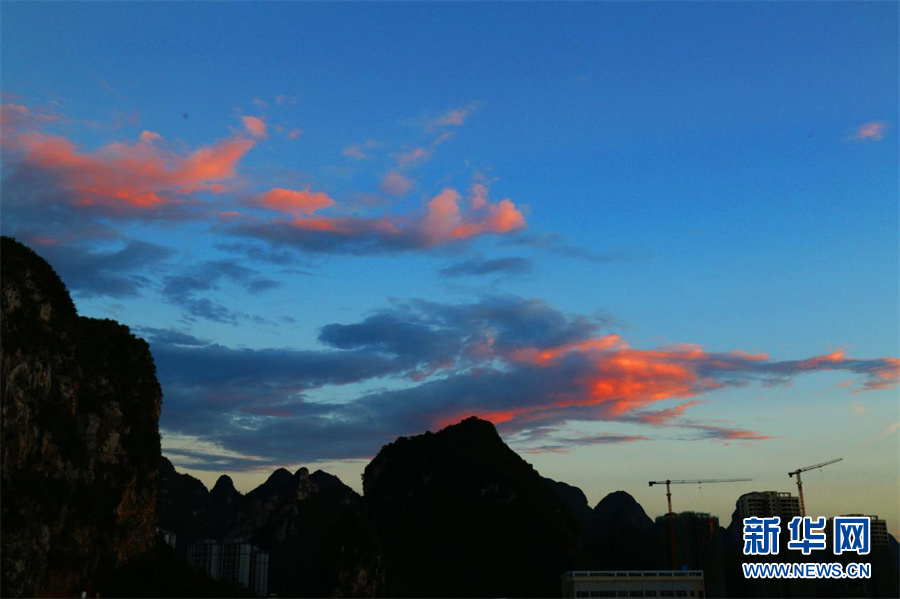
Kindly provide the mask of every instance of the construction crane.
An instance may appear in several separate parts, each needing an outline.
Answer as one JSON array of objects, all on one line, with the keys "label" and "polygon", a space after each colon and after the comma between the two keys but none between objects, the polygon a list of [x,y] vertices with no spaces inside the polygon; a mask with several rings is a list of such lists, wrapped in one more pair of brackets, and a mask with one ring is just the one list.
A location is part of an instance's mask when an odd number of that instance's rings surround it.
[{"label": "construction crane", "polygon": [[816,469],[841,461],[844,459],[840,457],[835,459],[821,463],[801,468],[788,473],[789,477],[796,475],[796,479],[800,504],[801,516],[805,518],[805,506],[802,486],[801,473],[810,470]]},{"label": "construction crane", "polygon": [[668,511],[667,516],[669,524],[669,533],[671,549],[672,564],[672,568],[678,570],[677,556],[674,526],[674,514],[672,508],[671,491],[670,486],[673,484],[696,484],[715,483],[738,482],[746,482],[754,480],[747,478],[738,478],[736,479],[711,479],[689,480],[672,480],[668,479],[664,481],[649,481],[649,486],[664,484],[666,485],[666,493],[668,505]]},{"label": "construction crane", "polygon": [[654,481],[649,481],[649,486],[664,484],[666,485],[666,493],[668,504],[668,512],[670,515],[673,513],[672,506],[670,484],[697,484],[716,483],[739,482],[746,482],[751,481],[754,479],[744,478],[738,478],[736,479],[712,479],[690,480],[676,480]]}]

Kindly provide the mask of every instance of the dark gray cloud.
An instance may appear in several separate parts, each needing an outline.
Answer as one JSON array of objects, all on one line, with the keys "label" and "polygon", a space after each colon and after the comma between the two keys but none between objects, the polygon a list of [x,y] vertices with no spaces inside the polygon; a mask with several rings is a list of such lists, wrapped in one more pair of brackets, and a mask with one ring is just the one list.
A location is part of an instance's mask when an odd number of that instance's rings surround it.
[{"label": "dark gray cloud", "polygon": [[86,243],[64,243],[39,246],[39,252],[53,267],[73,293],[86,297],[105,296],[120,298],[137,296],[144,290],[153,286],[152,277],[174,253],[171,249],[156,244],[134,240],[125,243],[124,247],[115,250],[97,249]]},{"label": "dark gray cloud", "polygon": [[278,287],[279,282],[260,275],[254,270],[230,260],[215,260],[201,263],[176,275],[169,275],[162,278],[162,287],[161,292],[167,301],[182,308],[188,316],[188,320],[198,318],[232,324],[255,318],[242,312],[234,310],[220,302],[211,299],[209,295],[219,292],[224,281],[238,285],[252,294]]},{"label": "dark gray cloud", "polygon": [[534,248],[565,257],[584,260],[598,264],[606,264],[637,261],[646,257],[630,252],[609,250],[602,252],[586,248],[572,244],[565,236],[558,233],[523,233],[518,235],[505,238],[500,242],[504,245]]},{"label": "dark gray cloud", "polygon": [[532,265],[530,260],[520,257],[509,257],[494,259],[486,259],[482,257],[471,258],[471,259],[456,263],[444,268],[439,271],[442,276],[447,277],[474,276],[481,276],[495,274],[525,274],[531,272]]},{"label": "dark gray cloud", "polygon": [[896,359],[855,360],[839,354],[783,362],[743,353],[710,353],[694,348],[630,349],[617,338],[599,334],[605,321],[561,313],[542,301],[503,296],[458,305],[411,300],[374,314],[357,323],[327,325],[320,330],[321,349],[236,349],[205,342],[182,332],[147,331],[164,390],[163,429],[217,443],[230,452],[285,464],[316,460],[370,457],[394,437],[433,430],[471,415],[491,418],[504,435],[515,435],[522,450],[557,451],[579,444],[636,442],[653,437],[641,435],[600,434],[581,437],[550,434],[569,421],[627,421],[659,431],[681,429],[689,433],[680,439],[755,442],[770,438],[767,434],[745,429],[736,424],[685,419],[684,411],[722,387],[790,380],[805,373],[840,369],[857,375],[862,390],[896,384],[898,372]]}]

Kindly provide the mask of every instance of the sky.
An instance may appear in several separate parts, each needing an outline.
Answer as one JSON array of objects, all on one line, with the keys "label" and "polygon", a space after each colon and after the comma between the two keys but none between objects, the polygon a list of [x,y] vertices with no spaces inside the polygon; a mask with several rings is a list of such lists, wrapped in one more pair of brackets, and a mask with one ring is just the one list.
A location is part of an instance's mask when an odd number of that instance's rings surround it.
[{"label": "sky", "polygon": [[278,467],[327,469],[360,491],[360,472],[383,444],[476,415],[493,421],[504,440],[545,476],[579,486],[594,506],[609,491],[628,490],[653,517],[666,513],[665,491],[646,482],[669,479],[753,478],[753,482],[673,486],[673,509],[711,512],[727,523],[739,495],[753,490],[797,491],[788,471],[840,457],[844,458],[803,478],[808,515],[878,514],[895,534],[900,530],[900,260],[898,106],[898,4],[885,2],[581,3],[5,3],[0,4],[1,173],[0,228],[44,255],[66,283],[82,315],[119,320],[149,342],[164,394],[160,425],[164,455],[209,486],[224,472],[246,493]]}]

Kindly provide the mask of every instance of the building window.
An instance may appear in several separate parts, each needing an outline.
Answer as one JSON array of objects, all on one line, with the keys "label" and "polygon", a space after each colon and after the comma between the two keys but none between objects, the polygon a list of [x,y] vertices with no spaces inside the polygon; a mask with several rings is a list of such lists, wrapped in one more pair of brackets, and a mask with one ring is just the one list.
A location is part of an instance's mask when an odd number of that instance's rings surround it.
[{"label": "building window", "polygon": [[629,597],[644,597],[645,595],[643,591],[639,590],[633,590],[629,592]]},{"label": "building window", "polygon": [[581,598],[585,598],[589,597],[589,592],[587,591],[576,591],[576,597]]}]

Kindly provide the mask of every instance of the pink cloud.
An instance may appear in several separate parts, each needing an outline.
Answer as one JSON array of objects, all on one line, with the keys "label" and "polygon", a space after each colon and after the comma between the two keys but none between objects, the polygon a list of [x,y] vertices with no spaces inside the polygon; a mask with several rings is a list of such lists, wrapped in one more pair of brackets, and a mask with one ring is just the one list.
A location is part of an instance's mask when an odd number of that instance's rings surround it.
[{"label": "pink cloud", "polygon": [[242,121],[246,130],[253,136],[259,138],[263,138],[267,137],[266,124],[260,117],[250,116],[243,116]]},{"label": "pink cloud", "polygon": [[[427,202],[423,211],[409,216],[392,218],[385,216],[369,218],[332,217],[298,218],[292,220],[276,219],[265,221],[244,219],[236,232],[254,237],[324,252],[371,253],[424,249],[461,241],[482,235],[512,233],[526,226],[525,218],[510,199],[493,204],[489,203],[478,210],[470,210],[463,204],[460,194],[455,190],[447,188]],[[280,205],[291,206],[291,202],[285,201]],[[323,198],[319,203],[324,207],[325,202]]]},{"label": "pink cloud", "polygon": [[361,144],[354,144],[345,148],[342,152],[343,156],[356,159],[364,159],[369,158],[373,155],[367,150],[372,150],[378,147],[378,142],[372,138]]},{"label": "pink cloud", "polygon": [[460,108],[450,109],[435,119],[434,124],[438,126],[462,126],[466,121],[478,107],[478,103],[474,102]]},{"label": "pink cloud", "polygon": [[294,128],[296,129],[292,129],[286,133],[286,137],[290,140],[295,140],[301,135],[303,131],[299,128]]},{"label": "pink cloud", "polygon": [[147,130],[145,130],[140,133],[139,140],[143,143],[148,144],[162,141],[163,140],[162,136],[154,132]]},{"label": "pink cloud", "polygon": [[880,120],[874,122],[868,122],[861,125],[852,139],[858,141],[879,141],[884,139],[884,133],[888,124]]},{"label": "pink cloud", "polygon": [[426,149],[419,147],[397,156],[397,163],[400,168],[404,168],[425,160],[429,158],[430,154]]},{"label": "pink cloud", "polygon": [[259,197],[260,204],[267,208],[297,215],[305,214],[309,215],[321,209],[335,205],[335,201],[325,193],[319,192],[313,193],[308,190],[298,191],[280,188],[274,188]]},{"label": "pink cloud", "polygon": [[342,151],[342,155],[346,157],[358,159],[364,159],[370,157],[362,149],[360,145],[351,145],[346,148]]},{"label": "pink cloud", "polygon": [[404,196],[414,187],[414,181],[406,177],[395,170],[390,170],[383,178],[380,188],[384,192],[394,196]]},{"label": "pink cloud", "polygon": [[58,115],[42,112],[34,112],[24,105],[8,103],[0,105],[0,134],[2,137],[4,145],[13,142],[12,137],[19,132],[28,129],[33,129],[43,124],[60,120]]},{"label": "pink cloud", "polygon": [[646,411],[637,415],[638,420],[649,424],[660,425],[665,424],[674,419],[681,417],[687,408],[697,405],[699,401],[694,400],[682,403],[670,408],[652,411]]},{"label": "pink cloud", "polygon": [[469,194],[469,201],[472,210],[479,210],[487,205],[488,190],[486,186],[482,184],[476,184],[471,187]]},{"label": "pink cloud", "polygon": [[430,245],[437,245],[448,240],[465,239],[486,233],[507,233],[524,228],[526,224],[524,217],[509,199],[502,200],[499,204],[486,206],[465,216],[460,207],[460,195],[455,190],[447,188],[428,202],[426,215],[421,227],[422,232]]}]

